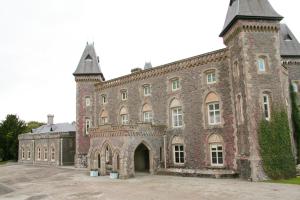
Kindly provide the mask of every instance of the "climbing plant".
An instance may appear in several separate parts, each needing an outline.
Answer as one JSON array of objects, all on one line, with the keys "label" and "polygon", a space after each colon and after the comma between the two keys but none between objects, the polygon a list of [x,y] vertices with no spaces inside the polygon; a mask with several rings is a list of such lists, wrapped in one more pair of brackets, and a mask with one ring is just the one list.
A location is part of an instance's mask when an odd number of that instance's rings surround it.
[{"label": "climbing plant", "polygon": [[281,110],[277,111],[273,109],[271,116],[271,121],[261,120],[259,128],[259,137],[260,151],[263,163],[263,167],[265,172],[269,178],[274,179],[282,179],[291,178],[296,176],[296,168],[295,161],[293,156],[291,143],[290,136],[290,131],[288,121],[288,117],[286,112]]}]

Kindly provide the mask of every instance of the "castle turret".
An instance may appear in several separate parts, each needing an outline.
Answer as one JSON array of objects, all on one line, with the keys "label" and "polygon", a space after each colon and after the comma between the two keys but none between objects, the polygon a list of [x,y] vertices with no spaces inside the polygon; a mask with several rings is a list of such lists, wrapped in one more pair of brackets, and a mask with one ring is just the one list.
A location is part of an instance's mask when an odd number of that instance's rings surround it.
[{"label": "castle turret", "polygon": [[227,16],[220,36],[223,37],[224,43],[228,47],[230,67],[232,78],[233,97],[236,113],[237,165],[243,178],[251,178],[254,180],[262,180],[266,177],[262,167],[262,162],[259,151],[258,136],[258,128],[260,121],[264,118],[270,121],[272,110],[279,108],[286,108],[286,81],[287,74],[282,67],[281,63],[279,30],[280,32],[280,21],[284,18],[276,12],[271,5],[268,0],[231,0],[229,6]]},{"label": "castle turret", "polygon": [[105,80],[100,68],[99,63],[99,59],[96,54],[94,47],[94,44],[87,44],[80,60],[76,70],[73,74],[75,76],[76,86],[76,144],[75,167],[87,167],[87,154],[90,146],[88,134],[89,134],[89,128],[93,127],[95,123],[95,119],[93,119],[96,103],[96,97],[94,93],[94,84],[101,82]]}]

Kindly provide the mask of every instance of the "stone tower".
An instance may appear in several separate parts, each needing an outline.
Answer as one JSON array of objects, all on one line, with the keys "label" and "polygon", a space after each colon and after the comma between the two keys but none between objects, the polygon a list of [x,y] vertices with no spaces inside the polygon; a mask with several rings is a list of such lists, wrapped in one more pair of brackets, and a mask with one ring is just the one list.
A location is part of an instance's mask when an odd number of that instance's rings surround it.
[{"label": "stone tower", "polygon": [[250,178],[254,180],[261,180],[266,177],[262,168],[262,163],[259,151],[257,132],[259,123],[262,118],[270,120],[272,109],[279,107],[287,108],[286,103],[288,99],[286,99],[287,83],[287,72],[285,72],[281,64],[280,45],[280,39],[279,35],[280,27],[280,22],[283,18],[272,7],[268,0],[231,0],[223,29],[220,35],[229,51],[229,58],[232,79],[233,95],[235,104],[236,122],[237,148],[237,165],[240,170],[241,177]]},{"label": "stone tower", "polygon": [[96,120],[93,119],[96,103],[96,97],[94,94],[94,84],[101,82],[105,80],[100,68],[99,64],[99,60],[97,56],[94,48],[94,44],[88,44],[88,42],[80,60],[76,70],[73,74],[75,76],[76,86],[76,143],[75,166],[78,167],[87,167],[87,154],[89,150],[89,139],[88,135],[89,133],[89,129],[95,125]]}]

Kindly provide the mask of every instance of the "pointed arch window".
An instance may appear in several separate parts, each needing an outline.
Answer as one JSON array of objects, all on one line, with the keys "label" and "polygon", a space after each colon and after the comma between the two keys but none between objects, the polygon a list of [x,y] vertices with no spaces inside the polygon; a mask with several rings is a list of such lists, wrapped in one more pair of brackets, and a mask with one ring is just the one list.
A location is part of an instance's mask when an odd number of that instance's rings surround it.
[{"label": "pointed arch window", "polygon": [[23,147],[22,146],[21,151],[22,159],[25,159],[25,151]]},{"label": "pointed arch window", "polygon": [[41,149],[42,148],[38,147],[38,160],[41,160]]},{"label": "pointed arch window", "polygon": [[53,147],[51,147],[51,161],[55,161],[55,148]]},{"label": "pointed arch window", "polygon": [[143,118],[143,122],[149,123],[152,122],[153,119],[152,108],[149,104],[145,104],[143,107],[142,112]]},{"label": "pointed arch window", "polygon": [[221,116],[220,101],[218,96],[213,92],[212,92],[208,94],[205,101],[207,109],[208,117],[208,124],[211,125],[217,125],[221,123]]},{"label": "pointed arch window", "polygon": [[175,99],[171,102],[170,106],[171,116],[172,127],[175,128],[179,128],[183,126],[183,114],[182,107],[180,101],[179,101],[176,99]]},{"label": "pointed arch window", "polygon": [[30,147],[28,147],[27,158],[29,161],[31,158],[31,151]]},{"label": "pointed arch window", "polygon": [[127,108],[123,107],[122,108],[120,111],[120,120],[122,125],[125,125],[129,123],[129,116]]},{"label": "pointed arch window", "polygon": [[45,161],[48,160],[48,148],[46,146],[44,149],[44,159]]},{"label": "pointed arch window", "polygon": [[85,134],[88,135],[89,134],[89,130],[91,127],[91,120],[88,118],[86,118],[85,123]]}]

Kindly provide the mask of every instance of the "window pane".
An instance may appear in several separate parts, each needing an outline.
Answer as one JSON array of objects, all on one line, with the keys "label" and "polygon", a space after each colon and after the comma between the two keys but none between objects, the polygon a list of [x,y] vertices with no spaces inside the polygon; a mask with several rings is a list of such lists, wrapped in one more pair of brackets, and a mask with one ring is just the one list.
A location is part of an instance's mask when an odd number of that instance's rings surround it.
[{"label": "window pane", "polygon": [[180,159],[180,163],[184,163],[184,157],[181,157]]},{"label": "window pane", "polygon": [[223,158],[222,157],[218,157],[218,164],[223,164]]},{"label": "window pane", "polygon": [[178,151],[179,149],[179,147],[177,146],[175,146],[175,151]]},{"label": "window pane", "polygon": [[180,151],[184,151],[184,146],[181,145],[180,147]]},{"label": "window pane", "polygon": [[219,110],[219,104],[214,104],[215,108],[215,110]]},{"label": "window pane", "polygon": [[212,159],[212,163],[215,164],[217,164],[217,158],[213,157]]},{"label": "window pane", "polygon": [[218,146],[218,150],[221,151],[222,151],[222,146]]}]

